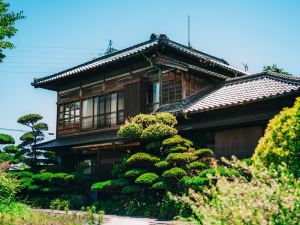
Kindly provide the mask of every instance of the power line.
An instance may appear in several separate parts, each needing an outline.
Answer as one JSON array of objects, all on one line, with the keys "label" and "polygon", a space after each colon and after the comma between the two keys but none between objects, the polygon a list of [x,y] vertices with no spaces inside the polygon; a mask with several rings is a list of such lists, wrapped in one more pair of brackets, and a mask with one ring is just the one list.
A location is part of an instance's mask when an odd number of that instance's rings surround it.
[{"label": "power line", "polygon": [[14,129],[6,128],[0,128],[0,130],[10,131],[21,132],[29,132],[31,131],[23,130]]},{"label": "power line", "polygon": [[47,46],[31,45],[16,45],[16,47],[20,47],[31,48],[49,48],[53,49],[51,48],[58,49],[56,48],[61,49],[83,49],[81,50],[85,49],[87,50],[94,49],[96,48],[85,48],[79,47],[81,48],[77,47],[73,47],[57,46]]}]

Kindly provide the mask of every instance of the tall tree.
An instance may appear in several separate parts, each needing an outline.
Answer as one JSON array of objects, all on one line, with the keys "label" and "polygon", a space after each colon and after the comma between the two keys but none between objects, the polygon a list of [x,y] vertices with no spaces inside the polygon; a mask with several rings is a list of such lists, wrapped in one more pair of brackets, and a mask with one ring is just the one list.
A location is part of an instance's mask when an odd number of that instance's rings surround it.
[{"label": "tall tree", "polygon": [[274,64],[271,66],[264,66],[263,69],[264,72],[274,72],[282,74],[287,76],[291,76],[292,74],[288,72],[286,72],[282,67],[281,69],[276,66],[278,65]]},{"label": "tall tree", "polygon": [[17,31],[17,30],[14,25],[16,21],[25,18],[22,11],[18,12],[11,12],[9,11],[9,7],[10,5],[2,0],[0,0],[0,62],[2,62],[2,61],[5,56],[3,53],[4,48],[5,49],[10,49],[14,48],[14,45],[6,39],[9,39],[15,35]]},{"label": "tall tree", "polygon": [[45,136],[44,131],[45,133],[48,129],[48,125],[46,123],[42,122],[43,117],[41,115],[37,114],[29,114],[23,116],[19,118],[17,122],[30,128],[32,130],[31,131],[24,133],[19,139],[23,142],[18,146],[23,149],[23,153],[26,157],[28,160],[29,164],[33,169],[34,170],[37,168],[38,162],[42,160],[46,163],[50,162],[49,161],[53,162],[54,161],[53,157],[55,156],[50,152],[38,149],[37,146],[38,143],[44,140]]}]

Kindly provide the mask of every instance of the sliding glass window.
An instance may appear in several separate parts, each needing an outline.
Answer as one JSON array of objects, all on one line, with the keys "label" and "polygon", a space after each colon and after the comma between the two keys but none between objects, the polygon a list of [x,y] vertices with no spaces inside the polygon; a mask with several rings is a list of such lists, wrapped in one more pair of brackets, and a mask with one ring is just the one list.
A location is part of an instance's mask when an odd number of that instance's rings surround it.
[{"label": "sliding glass window", "polygon": [[59,129],[67,128],[70,127],[77,126],[79,125],[79,121],[80,105],[79,101],[74,102],[66,103],[59,105],[58,120]]},{"label": "sliding glass window", "polygon": [[82,129],[96,129],[114,126],[120,124],[124,122],[124,93],[121,91],[115,92],[99,96],[93,98],[87,99],[82,101]]}]

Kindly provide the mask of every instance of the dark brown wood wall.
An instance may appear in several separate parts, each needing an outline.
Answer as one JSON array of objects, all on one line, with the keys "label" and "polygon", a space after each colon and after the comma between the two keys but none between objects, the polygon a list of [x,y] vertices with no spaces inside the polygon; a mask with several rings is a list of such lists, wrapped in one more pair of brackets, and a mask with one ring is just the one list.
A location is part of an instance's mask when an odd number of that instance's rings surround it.
[{"label": "dark brown wood wall", "polygon": [[145,111],[145,100],[146,102],[144,83],[143,81],[139,81],[137,82],[125,85],[124,90],[125,97],[124,108],[125,118],[136,115]]},{"label": "dark brown wood wall", "polygon": [[163,75],[162,78],[162,102],[163,104],[170,103],[183,100],[182,99],[182,73],[180,72],[170,72],[168,73]]},{"label": "dark brown wood wall", "polygon": [[229,158],[233,155],[237,156],[239,158],[244,158],[251,157],[257,145],[259,140],[263,134],[263,130],[262,126],[252,126],[254,127],[249,127],[230,129],[223,130],[215,132],[215,156],[219,157],[223,156]]}]

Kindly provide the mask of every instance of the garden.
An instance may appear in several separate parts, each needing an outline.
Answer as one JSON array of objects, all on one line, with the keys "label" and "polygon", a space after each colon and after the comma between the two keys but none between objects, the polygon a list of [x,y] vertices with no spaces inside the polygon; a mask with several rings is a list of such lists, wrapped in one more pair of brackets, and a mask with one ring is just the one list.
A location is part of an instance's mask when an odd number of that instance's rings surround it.
[{"label": "garden", "polygon": [[[211,149],[198,149],[191,141],[181,137],[176,128],[177,121],[175,117],[168,113],[161,113],[150,115],[141,114],[127,120],[119,129],[117,136],[142,140],[140,146],[124,150],[125,156],[112,170],[112,179],[99,182],[88,176],[78,172],[68,173],[62,168],[56,165],[56,158],[54,152],[36,149],[36,144],[44,139],[48,126],[42,121],[43,117],[37,114],[30,114],[22,117],[17,121],[22,125],[30,127],[31,131],[24,134],[21,138],[21,144],[15,146],[15,141],[10,135],[0,134],[0,143],[2,147],[0,155],[0,224],[32,224],[101,224],[103,220],[103,214],[111,214],[150,217],[188,221],[195,224],[299,224],[300,218],[300,107],[300,98],[298,98],[293,107],[284,109],[270,121],[264,134],[251,158],[240,160],[236,158],[216,160]],[[74,209],[83,211],[84,214],[73,215],[65,214],[59,216],[38,212],[37,208],[68,211]],[[91,191],[96,192],[106,197],[100,200],[94,200],[88,197]]]}]

